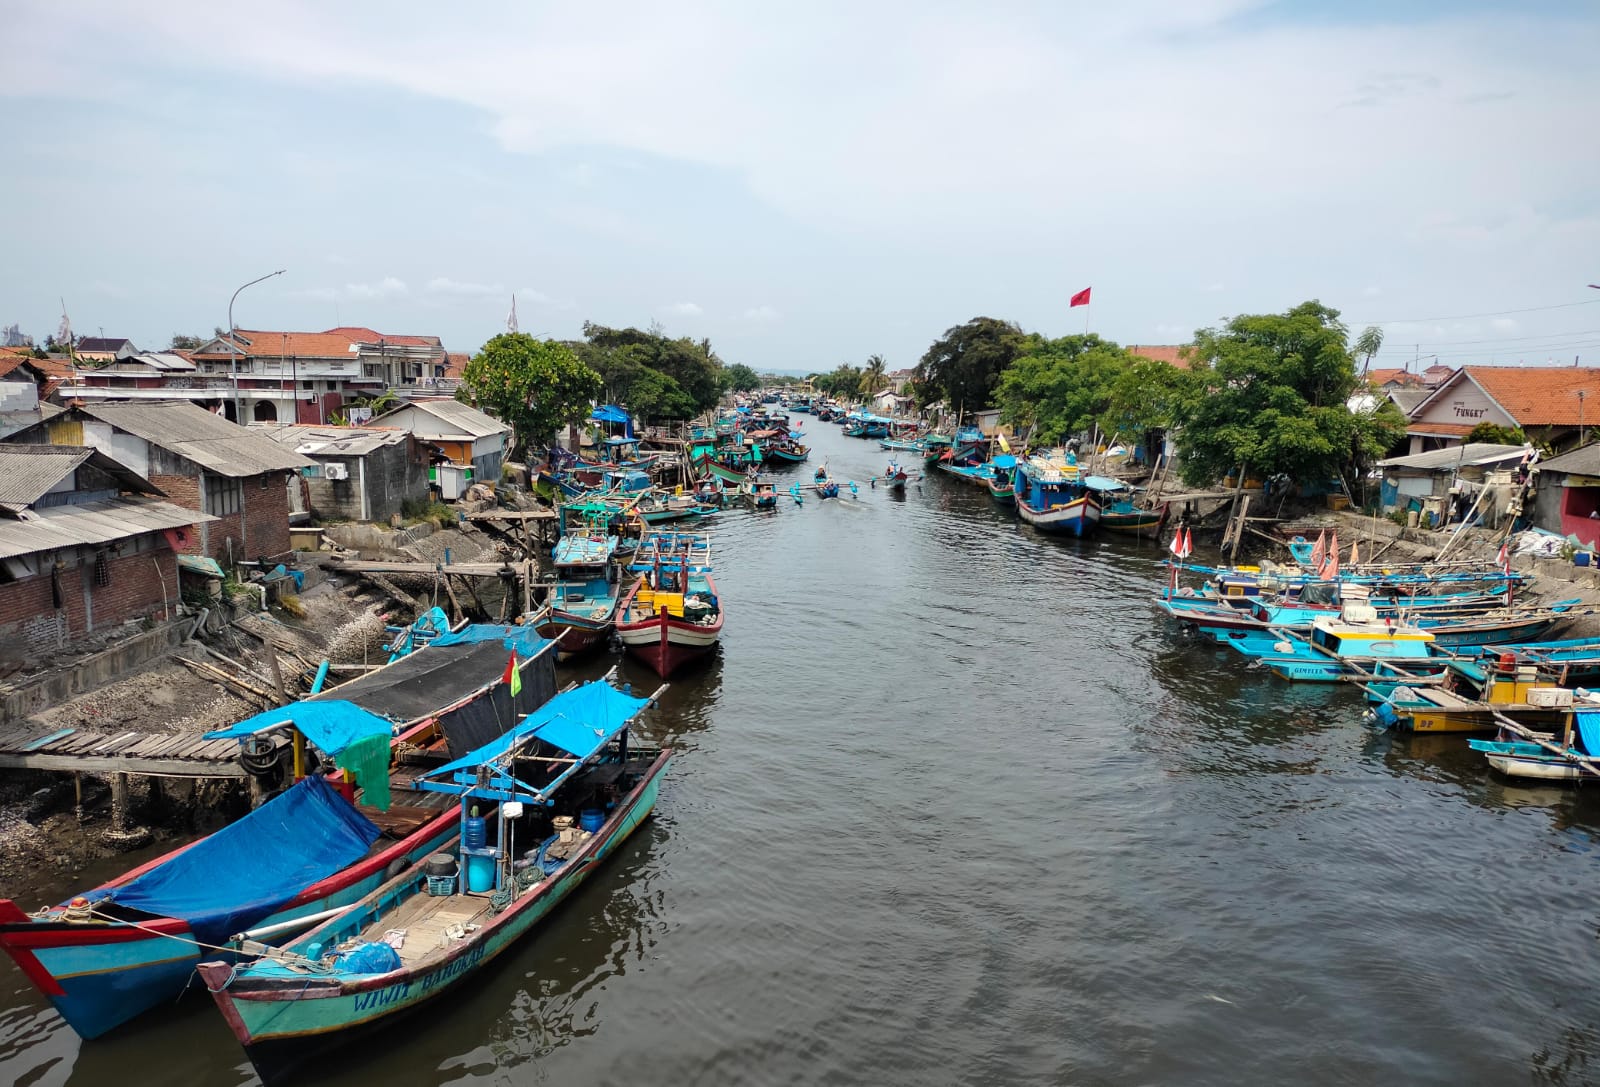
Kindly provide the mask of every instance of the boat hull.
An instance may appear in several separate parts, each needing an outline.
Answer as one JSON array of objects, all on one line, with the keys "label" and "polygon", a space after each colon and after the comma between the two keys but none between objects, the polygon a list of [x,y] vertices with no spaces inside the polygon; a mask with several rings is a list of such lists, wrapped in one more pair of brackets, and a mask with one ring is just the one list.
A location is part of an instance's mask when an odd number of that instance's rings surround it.
[{"label": "boat hull", "polygon": [[808,459],[809,449],[796,452],[779,448],[766,448],[763,455],[770,461],[780,463],[796,464],[801,463]]},{"label": "boat hull", "polygon": [[[169,918],[141,922],[142,927],[117,922],[84,924],[31,918],[10,900],[0,900],[0,944],[81,1038],[96,1038],[157,1005],[172,1002],[182,994],[203,957],[216,956],[182,940],[193,940],[187,923]],[[256,923],[259,927],[286,922],[357,902],[378,887],[395,863],[416,864],[445,843],[459,830],[457,815],[452,809],[391,847],[310,888],[280,910]],[[171,852],[127,874],[129,879],[170,859]]]},{"label": "boat hull", "polygon": [[1033,507],[1020,497],[1015,498],[1016,509],[1023,520],[1041,532],[1058,535],[1085,536],[1095,528],[1100,519],[1100,508],[1091,497],[1085,495],[1064,504],[1044,509]]},{"label": "boat hull", "polygon": [[534,888],[449,955],[422,969],[354,977],[348,980],[311,975],[295,978],[234,978],[227,964],[209,963],[200,969],[218,1007],[265,1084],[289,1083],[305,1064],[384,1026],[465,982],[523,936],[594,873],[601,862],[626,840],[651,812],[657,800],[663,772],[673,753],[663,751],[631,796],[596,833],[595,841],[545,885]]},{"label": "boat hull", "polygon": [[557,646],[558,660],[565,661],[606,645],[614,628],[614,619],[610,613],[603,619],[596,619],[565,611],[549,612],[547,617],[535,623],[535,629],[539,636],[549,639],[561,638]]}]

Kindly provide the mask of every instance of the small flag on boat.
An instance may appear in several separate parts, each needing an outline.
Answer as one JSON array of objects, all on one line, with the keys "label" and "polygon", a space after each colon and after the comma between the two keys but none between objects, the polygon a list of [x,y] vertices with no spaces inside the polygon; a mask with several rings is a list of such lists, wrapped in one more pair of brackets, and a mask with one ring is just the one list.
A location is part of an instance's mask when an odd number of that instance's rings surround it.
[{"label": "small flag on boat", "polygon": [[1086,288],[1070,296],[1069,308],[1090,304],[1092,288]]},{"label": "small flag on boat", "polygon": [[1358,541],[1352,543],[1351,551],[1349,559],[1350,566],[1354,566],[1359,563],[1358,546]]},{"label": "small flag on boat", "polygon": [[1497,556],[1497,561],[1501,568],[1503,574],[1509,575],[1510,571],[1510,557],[1508,548],[1509,540],[1502,543]]},{"label": "small flag on boat", "polygon": [[1321,570],[1325,563],[1326,553],[1326,531],[1324,530],[1319,536],[1313,548],[1310,558],[1310,565],[1320,574]]},{"label": "small flag on boat", "polygon": [[520,693],[521,687],[520,671],[517,666],[516,651],[512,651],[509,661],[502,679],[509,687],[511,696],[514,698]]},{"label": "small flag on boat", "polygon": [[1186,528],[1184,531],[1184,541],[1182,554],[1185,559],[1193,552],[1192,531]]},{"label": "small flag on boat", "polygon": [[1180,560],[1187,558],[1192,552],[1192,535],[1188,529],[1179,526],[1169,548],[1174,557]]},{"label": "small flag on boat", "polygon": [[1339,550],[1336,531],[1332,536],[1324,565],[1318,575],[1324,580],[1332,581],[1337,579],[1339,570]]}]

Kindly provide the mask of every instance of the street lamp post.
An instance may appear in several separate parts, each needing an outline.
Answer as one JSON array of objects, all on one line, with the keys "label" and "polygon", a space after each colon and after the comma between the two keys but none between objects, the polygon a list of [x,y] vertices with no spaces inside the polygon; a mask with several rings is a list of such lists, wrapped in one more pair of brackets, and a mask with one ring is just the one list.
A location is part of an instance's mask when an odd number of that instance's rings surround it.
[{"label": "street lamp post", "polygon": [[230,370],[237,424],[241,425],[245,424],[239,390],[237,365],[238,357],[236,332],[233,321],[233,303],[244,289],[273,277],[284,274],[285,270],[280,269],[247,282],[234,291],[228,306],[228,322],[230,353]]}]

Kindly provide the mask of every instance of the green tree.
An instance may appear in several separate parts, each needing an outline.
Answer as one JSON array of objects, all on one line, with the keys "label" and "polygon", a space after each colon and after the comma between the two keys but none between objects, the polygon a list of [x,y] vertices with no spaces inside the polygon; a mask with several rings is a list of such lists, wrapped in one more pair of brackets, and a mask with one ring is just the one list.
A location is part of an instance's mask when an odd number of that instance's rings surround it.
[{"label": "green tree", "polygon": [[886,361],[880,354],[874,354],[869,357],[859,380],[859,387],[861,395],[866,398],[870,398],[878,392],[888,387],[890,383],[886,370]]},{"label": "green tree", "polygon": [[722,368],[720,381],[723,390],[738,392],[752,391],[761,388],[761,377],[754,369],[744,364],[735,363]]},{"label": "green tree", "polygon": [[1464,443],[1483,443],[1513,445],[1524,445],[1527,440],[1525,433],[1520,427],[1500,425],[1485,421],[1477,424],[1464,438]]},{"label": "green tree", "polygon": [[171,339],[168,350],[195,350],[201,347],[207,341],[199,336],[174,333]]},{"label": "green tree", "polygon": [[694,402],[674,379],[661,372],[649,368],[642,370],[629,389],[625,403],[633,413],[651,423],[664,421],[689,419],[696,414]]},{"label": "green tree", "polygon": [[[584,326],[585,343],[572,345],[580,358],[600,375],[610,396],[628,407],[631,389],[645,369],[653,370],[672,379],[691,400],[690,416],[714,406],[721,397],[723,364],[712,349],[709,340],[694,341],[686,337],[670,339],[656,326],[642,331],[636,328],[617,329],[586,322]],[[650,389],[660,387],[652,381]]]},{"label": "green tree", "polygon": [[554,341],[540,341],[525,333],[503,333],[492,338],[464,367],[459,398],[491,411],[514,428],[513,459],[524,459],[534,443],[548,444],[561,426],[584,419],[602,388],[600,376],[578,359],[567,345]]},{"label": "green tree", "polygon": [[1020,328],[1013,323],[987,317],[978,317],[962,325],[951,328],[925,352],[915,371],[918,403],[926,403],[930,396],[943,397],[952,408],[969,411],[992,407],[1001,375],[1020,354],[1026,338]]},{"label": "green tree", "polygon": [[1024,336],[1020,354],[1000,377],[995,397],[1005,421],[1032,425],[1035,442],[1053,443],[1102,425],[1111,406],[1113,387],[1131,363],[1124,349],[1093,334],[1069,336],[1051,340],[1035,335]]},{"label": "green tree", "polygon": [[1362,358],[1361,372],[1363,376],[1368,372],[1372,359],[1381,349],[1384,337],[1382,329],[1376,326],[1367,326],[1350,347],[1353,354]]},{"label": "green tree", "polygon": [[[1283,473],[1303,482],[1329,479],[1394,436],[1398,411],[1352,411],[1347,402],[1360,383],[1337,311],[1311,300],[1280,314],[1235,316],[1224,328],[1199,330],[1193,352],[1196,379],[1202,386],[1183,422],[1179,448],[1183,477],[1192,484],[1208,484],[1242,466],[1249,473],[1264,475]],[[1400,418],[1398,433],[1404,433],[1404,421]]]},{"label": "green tree", "polygon": [[847,364],[842,364],[827,374],[815,375],[812,379],[813,387],[831,397],[846,398],[854,398],[860,395],[863,372],[861,368]]},{"label": "green tree", "polygon": [[1109,403],[1102,420],[1102,428],[1133,443],[1141,442],[1149,432],[1156,430],[1166,431],[1175,428],[1192,410],[1194,398],[1201,390],[1195,375],[1189,371],[1158,360],[1131,357],[1128,364],[1111,386]]}]

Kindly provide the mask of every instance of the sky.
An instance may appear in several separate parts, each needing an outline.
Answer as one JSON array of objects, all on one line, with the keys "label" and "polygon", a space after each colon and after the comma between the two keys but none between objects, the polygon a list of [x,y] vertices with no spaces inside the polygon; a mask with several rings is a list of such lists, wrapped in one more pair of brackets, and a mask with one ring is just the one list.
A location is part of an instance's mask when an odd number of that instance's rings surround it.
[{"label": "sky", "polygon": [[[1055,337],[1089,329],[1122,343],[1177,344],[1235,314],[1280,311],[1312,297],[1341,310],[1353,329],[1381,322],[1386,346],[1376,365],[1600,361],[1600,177],[1600,5],[1578,0],[1516,5],[1422,0],[802,3],[270,3],[3,0],[8,77],[0,81],[0,217],[10,241],[0,271],[0,320],[43,339],[67,312],[78,334],[128,336],[146,350],[224,324],[235,287],[280,267],[285,273],[241,292],[232,313],[239,328],[318,330],[344,325],[442,337],[451,350],[472,351],[504,328],[514,294],[521,331],[574,339],[586,320],[709,339],[724,361],[805,373],[884,354],[891,370],[911,366],[946,329],[982,315]],[[1088,286],[1093,304],[1069,309],[1068,296]]]}]

